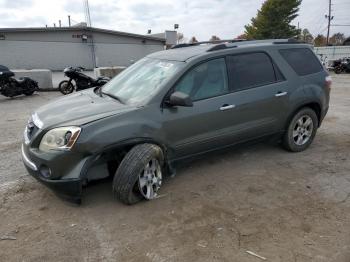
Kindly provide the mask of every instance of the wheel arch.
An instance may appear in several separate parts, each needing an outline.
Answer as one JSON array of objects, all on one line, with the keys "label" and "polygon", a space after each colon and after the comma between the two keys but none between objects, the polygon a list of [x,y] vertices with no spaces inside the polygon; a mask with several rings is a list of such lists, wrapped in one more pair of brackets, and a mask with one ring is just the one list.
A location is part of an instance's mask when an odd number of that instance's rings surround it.
[{"label": "wheel arch", "polygon": [[119,166],[113,166],[111,167],[109,163],[115,161],[117,162],[122,160],[126,153],[130,151],[134,146],[145,143],[152,144],[159,146],[163,152],[164,158],[164,162],[165,168],[168,164],[167,157],[167,149],[166,145],[152,138],[147,138],[142,137],[138,138],[134,138],[122,141],[112,145],[107,146],[95,153],[90,157],[88,161],[86,161],[80,173],[80,178],[84,179],[87,177],[89,169],[94,166],[97,162],[101,160],[101,157],[107,164],[110,172],[113,172],[113,169],[115,169]]},{"label": "wheel arch", "polygon": [[297,112],[301,110],[301,109],[306,107],[310,108],[316,113],[318,121],[318,127],[320,126],[321,122],[321,106],[319,102],[314,101],[310,101],[301,104],[296,107],[288,117],[287,121],[285,125],[285,129],[287,129],[289,124],[291,120]]}]

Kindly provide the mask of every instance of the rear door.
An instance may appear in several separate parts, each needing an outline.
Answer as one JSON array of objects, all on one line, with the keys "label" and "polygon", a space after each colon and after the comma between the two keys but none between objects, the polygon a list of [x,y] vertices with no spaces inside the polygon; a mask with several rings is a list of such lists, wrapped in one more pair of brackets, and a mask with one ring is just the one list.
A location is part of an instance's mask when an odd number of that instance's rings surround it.
[{"label": "rear door", "polygon": [[227,58],[228,72],[230,84],[230,88],[232,92],[229,99],[234,108],[231,112],[231,133],[230,142],[235,143],[263,136],[277,132],[282,129],[287,114],[289,90],[289,85],[280,71],[267,53],[263,52],[255,52],[228,56]]}]

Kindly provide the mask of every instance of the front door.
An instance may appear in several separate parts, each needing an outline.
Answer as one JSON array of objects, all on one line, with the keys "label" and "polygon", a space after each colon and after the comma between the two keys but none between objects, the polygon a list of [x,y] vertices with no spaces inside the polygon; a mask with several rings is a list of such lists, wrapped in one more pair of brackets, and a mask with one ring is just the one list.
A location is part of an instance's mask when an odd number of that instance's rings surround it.
[{"label": "front door", "polygon": [[163,115],[163,126],[169,146],[173,152],[169,152],[172,158],[179,158],[216,148],[225,144],[226,132],[230,127],[231,112],[234,108],[230,104],[229,98],[230,94],[227,73],[225,58],[217,58],[201,64],[188,71],[182,78],[175,87],[173,91],[180,91],[189,95],[193,102],[193,107],[170,107],[164,108]]}]

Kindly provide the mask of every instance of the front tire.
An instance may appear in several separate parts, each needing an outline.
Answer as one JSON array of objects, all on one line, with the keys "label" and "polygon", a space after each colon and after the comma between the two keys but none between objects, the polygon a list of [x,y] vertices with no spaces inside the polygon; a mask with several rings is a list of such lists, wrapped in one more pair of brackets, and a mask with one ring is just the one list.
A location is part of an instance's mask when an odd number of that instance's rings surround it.
[{"label": "front tire", "polygon": [[286,150],[293,152],[299,152],[303,151],[309,147],[313,140],[316,134],[318,126],[318,118],[315,111],[310,108],[303,108],[297,112],[291,120],[289,124],[286,132],[283,138],[283,145]]},{"label": "front tire", "polygon": [[65,95],[72,93],[74,91],[74,87],[72,83],[67,80],[64,80],[59,83],[59,87],[58,87],[61,93]]},{"label": "front tire", "polygon": [[161,186],[162,182],[162,173],[164,158],[162,150],[159,146],[152,144],[140,144],[133,147],[124,157],[117,170],[113,180],[113,190],[115,197],[124,203],[129,205],[134,204],[143,199],[150,200],[154,199],[157,195],[157,193]]}]

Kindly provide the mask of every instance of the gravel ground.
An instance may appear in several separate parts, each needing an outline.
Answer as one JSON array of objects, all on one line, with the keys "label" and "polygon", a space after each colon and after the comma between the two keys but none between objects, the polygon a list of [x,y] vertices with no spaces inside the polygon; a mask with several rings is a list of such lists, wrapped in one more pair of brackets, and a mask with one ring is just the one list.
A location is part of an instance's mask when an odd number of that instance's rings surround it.
[{"label": "gravel ground", "polygon": [[133,206],[126,206],[112,199],[110,180],[102,181],[86,188],[82,206],[73,205],[58,198],[50,191],[28,176],[20,160],[20,146],[23,130],[30,112],[42,104],[61,95],[55,92],[43,92],[30,97],[21,97],[13,99],[0,98],[0,153],[2,157],[0,163],[0,261],[207,261],[263,261],[247,252],[251,251],[271,261],[291,262],[300,261],[350,262],[350,256],[350,94],[350,76],[333,76],[334,82],[332,90],[330,110],[312,145],[307,151],[299,153],[288,153],[277,145],[265,143],[232,150],[185,164],[179,171],[176,177],[165,181],[160,199],[148,202],[142,202]]}]

